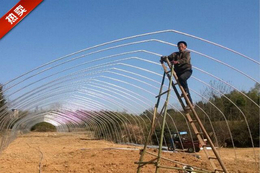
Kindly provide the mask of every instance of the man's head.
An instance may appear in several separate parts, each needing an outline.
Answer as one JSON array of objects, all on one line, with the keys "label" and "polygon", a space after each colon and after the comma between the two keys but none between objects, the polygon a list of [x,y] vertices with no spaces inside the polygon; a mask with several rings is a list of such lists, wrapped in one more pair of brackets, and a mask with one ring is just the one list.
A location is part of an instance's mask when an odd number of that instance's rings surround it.
[{"label": "man's head", "polygon": [[187,43],[184,41],[179,41],[177,44],[179,51],[182,52],[187,48]]}]

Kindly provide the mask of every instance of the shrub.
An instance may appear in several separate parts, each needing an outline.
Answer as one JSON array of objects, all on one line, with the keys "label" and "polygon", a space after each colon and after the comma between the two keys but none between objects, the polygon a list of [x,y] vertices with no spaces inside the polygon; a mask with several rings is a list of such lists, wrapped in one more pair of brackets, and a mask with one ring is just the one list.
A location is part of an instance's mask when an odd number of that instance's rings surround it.
[{"label": "shrub", "polygon": [[56,132],[56,127],[49,123],[44,122],[40,122],[42,123],[39,123],[35,125],[31,128],[31,131],[42,132]]}]

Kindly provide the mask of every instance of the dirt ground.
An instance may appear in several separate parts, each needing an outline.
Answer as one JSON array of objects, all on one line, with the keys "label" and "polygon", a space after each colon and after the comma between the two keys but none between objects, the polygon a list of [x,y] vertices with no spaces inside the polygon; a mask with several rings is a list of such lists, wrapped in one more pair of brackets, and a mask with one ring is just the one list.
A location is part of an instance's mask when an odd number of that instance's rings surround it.
[{"label": "dirt ground", "polygon": [[[20,136],[11,143],[0,155],[0,173],[135,173],[137,169],[137,165],[133,163],[139,160],[139,148],[135,146],[115,144],[113,143],[101,140],[89,140],[84,133],[32,133]],[[260,162],[255,163],[255,157],[253,148],[235,149],[225,149],[221,148],[220,153],[221,157],[229,172],[247,173],[260,172],[258,167]],[[162,156],[172,160],[169,161],[162,159],[161,165],[183,167],[182,163],[186,163],[199,168],[212,170],[210,163],[205,160],[205,155],[203,151],[200,151],[197,155],[185,153],[163,152]],[[151,173],[155,172],[155,167],[152,165],[146,165],[140,171],[144,173]],[[183,172],[175,169],[160,169],[160,173]],[[153,155],[147,154],[145,159],[148,161],[155,157],[151,156]],[[157,155],[157,151],[153,148],[148,151],[153,154]],[[259,148],[255,148],[255,153],[259,160]]]}]

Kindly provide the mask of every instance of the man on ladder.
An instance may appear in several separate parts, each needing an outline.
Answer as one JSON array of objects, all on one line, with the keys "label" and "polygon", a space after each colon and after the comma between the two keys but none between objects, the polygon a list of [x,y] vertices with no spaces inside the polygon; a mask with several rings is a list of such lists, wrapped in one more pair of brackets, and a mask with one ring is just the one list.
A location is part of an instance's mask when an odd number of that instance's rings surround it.
[{"label": "man on ladder", "polygon": [[[161,63],[164,70],[161,86],[159,91],[159,95],[156,96],[158,102],[155,104],[153,117],[151,123],[150,130],[148,134],[145,142],[144,147],[141,151],[139,161],[134,163],[138,164],[137,173],[140,173],[142,167],[148,164],[155,164],[156,168],[155,172],[158,173],[160,169],[183,169],[176,166],[172,167],[166,166],[161,164],[161,158],[162,148],[164,137],[164,131],[166,122],[167,110],[171,88],[173,89],[183,109],[189,109],[185,111],[185,116],[190,124],[202,147],[206,155],[208,160],[213,168],[213,172],[217,173],[222,172],[228,173],[228,172],[217,151],[207,131],[201,121],[193,106],[192,100],[189,91],[187,81],[192,73],[192,67],[190,61],[190,52],[186,50],[187,46],[187,42],[181,41],[177,43],[179,52],[175,52],[168,56],[161,56]],[[148,161],[144,161],[144,157],[145,153],[153,155],[153,154],[146,151],[147,147],[155,128],[155,121],[157,114],[157,110],[159,106],[161,95],[167,94],[163,107],[160,114],[163,118],[162,120],[160,141],[159,143],[158,156],[153,159]],[[201,135],[203,134],[208,142],[213,152],[212,154],[208,152],[206,146],[205,142]],[[162,90],[164,86],[165,77],[169,78],[168,89],[163,92]],[[176,89],[176,85],[178,86],[185,99],[187,106],[185,107],[177,88]],[[170,71],[164,64],[165,61],[170,69]],[[218,161],[218,166],[213,162]],[[198,127],[200,128],[201,132],[198,131]],[[221,165],[221,169],[217,168]],[[192,113],[192,116],[189,114]]]},{"label": "man on ladder", "polygon": [[[161,62],[165,62],[167,58],[168,58],[170,62],[174,65],[174,70],[176,74],[181,85],[185,91],[192,105],[193,105],[192,99],[189,90],[187,80],[189,79],[192,74],[192,67],[191,62],[190,51],[186,50],[187,47],[187,43],[184,41],[179,41],[177,44],[179,51],[180,52],[175,52],[168,56],[162,56],[161,58]],[[191,109],[190,108],[189,105],[184,108],[187,110]],[[186,104],[188,105],[188,103]]]}]

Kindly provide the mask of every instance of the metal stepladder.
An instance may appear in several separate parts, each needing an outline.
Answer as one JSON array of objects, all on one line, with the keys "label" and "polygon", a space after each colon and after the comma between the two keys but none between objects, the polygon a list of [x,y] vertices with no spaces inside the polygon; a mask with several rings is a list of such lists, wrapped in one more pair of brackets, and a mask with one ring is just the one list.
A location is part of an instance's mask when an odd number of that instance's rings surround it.
[{"label": "metal stepladder", "polygon": [[[150,130],[147,137],[145,142],[144,147],[140,152],[140,157],[138,162],[135,162],[135,164],[138,164],[137,173],[140,173],[142,167],[148,164],[153,164],[156,168],[156,173],[158,173],[160,168],[169,169],[178,169],[180,168],[164,166],[160,164],[161,160],[161,155],[164,136],[164,131],[166,120],[167,112],[167,108],[171,89],[172,87],[185,113],[185,115],[197,138],[204,151],[206,156],[210,163],[213,169],[212,173],[213,172],[223,172],[228,173],[228,172],[217,151],[212,141],[202,123],[193,106],[189,100],[187,95],[183,88],[180,84],[177,76],[175,72],[173,67],[166,57],[166,63],[170,69],[169,72],[167,68],[164,63],[165,62],[161,62],[164,72],[159,94],[156,98],[157,98],[157,103],[155,104],[153,118],[151,122]],[[159,106],[161,95],[167,94],[165,102],[159,115],[163,115],[163,119],[162,121],[159,145],[158,154],[156,158],[149,161],[144,161],[144,156],[147,152],[147,146],[155,129],[155,121],[157,113],[157,110]],[[210,156],[206,148],[206,144],[201,135],[203,134],[210,146],[213,152],[214,156]],[[162,92],[163,87],[166,75],[169,80],[168,90]],[[184,103],[182,100],[183,96],[185,100],[190,109],[186,111]],[[176,86],[178,85],[183,95],[180,95]],[[215,163],[216,161],[221,168],[222,169],[218,169]],[[191,118],[190,112],[192,112],[193,116],[195,120]],[[202,132],[198,131],[197,127],[198,125]],[[174,83],[173,78],[174,78],[176,83]]]}]

